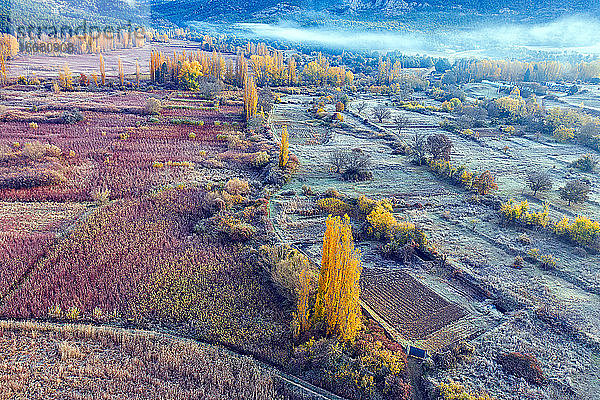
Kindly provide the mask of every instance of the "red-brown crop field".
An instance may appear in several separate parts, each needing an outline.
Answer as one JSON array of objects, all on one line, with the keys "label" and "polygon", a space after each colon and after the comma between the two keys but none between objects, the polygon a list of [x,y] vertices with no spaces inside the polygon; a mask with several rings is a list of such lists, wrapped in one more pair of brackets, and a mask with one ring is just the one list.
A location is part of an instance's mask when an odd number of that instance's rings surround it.
[{"label": "red-brown crop field", "polygon": [[[189,175],[194,163],[200,163],[206,160],[206,154],[223,151],[225,143],[216,139],[217,133],[233,131],[240,120],[240,108],[235,106],[223,106],[216,111],[199,109],[165,109],[160,118],[152,119],[143,113],[143,103],[139,94],[121,96],[102,111],[82,111],[85,120],[73,123],[65,123],[60,120],[61,111],[24,111],[20,114],[6,111],[3,117],[5,121],[0,144],[4,146],[5,166],[0,168],[0,178],[6,182],[0,189],[0,199],[28,201],[74,201],[91,200],[95,191],[110,191],[111,198],[137,196],[156,186],[180,180]],[[188,164],[158,169],[155,163],[165,163],[169,161]],[[177,121],[190,119],[201,121],[201,125],[193,125]],[[102,109],[105,97],[95,106],[95,110]],[[34,145],[36,153],[27,149],[27,143]],[[19,179],[26,179],[26,183],[13,183]],[[61,109],[68,107],[46,106]],[[52,145],[52,150],[43,148]],[[45,108],[39,105],[38,110]]]},{"label": "red-brown crop field", "polygon": [[0,202],[0,267],[2,272],[0,276],[0,298],[3,298],[7,291],[28,271],[32,268],[39,259],[45,255],[49,246],[61,231],[73,222],[80,215],[86,210],[85,205],[77,203],[36,203]]},{"label": "red-brown crop field", "polygon": [[289,320],[278,304],[276,295],[263,285],[253,266],[243,260],[239,251],[235,247],[214,245],[201,238],[190,237],[193,221],[202,216],[203,195],[195,190],[171,189],[152,197],[132,200],[126,199],[113,202],[110,206],[97,210],[78,224],[69,234],[34,270],[20,288],[6,299],[0,312],[5,316],[19,318],[46,318],[54,314],[67,315],[70,309],[77,308],[80,314],[78,318],[105,320],[122,317],[145,321],[192,321],[193,328],[199,337],[224,343],[279,361],[285,354],[286,341],[279,341],[287,335]]},{"label": "red-brown crop field", "polygon": [[[251,174],[255,151],[270,149],[265,142],[254,144],[241,139],[242,107],[199,99],[177,91],[57,94],[48,98],[38,93],[10,90],[18,107],[2,109],[3,130],[1,134],[0,195],[2,210],[0,225],[2,232],[0,295],[2,316],[13,318],[92,320],[98,323],[112,323],[129,320],[142,324],[161,325],[174,322],[194,337],[231,346],[277,363],[283,363],[290,353],[290,315],[280,303],[279,295],[265,281],[256,265],[246,258],[248,249],[194,232],[194,224],[212,214],[206,190],[193,183],[197,180],[224,184],[231,176]],[[263,215],[250,199],[238,197],[231,201],[257,211],[243,215]],[[148,99],[158,99],[160,112],[147,111]]]},{"label": "red-brown crop field", "polygon": [[401,271],[377,269],[363,269],[362,291],[363,299],[394,328],[404,337],[410,340],[419,340],[462,317],[467,313],[460,307],[447,301],[406,273]]}]

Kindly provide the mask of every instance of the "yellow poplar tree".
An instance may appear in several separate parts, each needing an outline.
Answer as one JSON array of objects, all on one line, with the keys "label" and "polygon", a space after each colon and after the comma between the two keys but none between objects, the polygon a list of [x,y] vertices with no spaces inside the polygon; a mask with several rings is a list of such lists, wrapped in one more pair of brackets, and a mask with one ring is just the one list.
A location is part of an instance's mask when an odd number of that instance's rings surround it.
[{"label": "yellow poplar tree", "polygon": [[315,318],[317,323],[322,323],[328,335],[338,335],[341,340],[354,340],[361,325],[361,315],[359,301],[359,277],[362,269],[359,254],[354,248],[353,239],[349,219],[347,215],[343,218],[330,216],[326,220],[326,229],[323,242],[323,250],[315,309]]},{"label": "yellow poplar tree", "polygon": [[104,60],[102,54],[100,54],[99,59],[99,66],[101,77],[102,86],[103,85],[105,85],[106,81],[105,67]]},{"label": "yellow poplar tree", "polygon": [[310,319],[309,315],[310,307],[309,303],[310,291],[310,286],[311,274],[307,270],[303,270],[300,275],[299,279],[300,287],[299,285],[297,304],[297,309],[295,314],[295,318],[298,324],[297,328],[298,328],[300,334],[307,332],[310,328]]},{"label": "yellow poplar tree", "polygon": [[73,81],[71,72],[69,67],[68,64],[64,64],[62,72],[60,72],[59,77],[60,86],[65,89],[70,90],[74,89],[73,88]]},{"label": "yellow poplar tree", "polygon": [[287,165],[289,157],[289,138],[288,131],[285,125],[282,130],[280,149],[279,162],[279,168],[284,169]]},{"label": "yellow poplar tree", "polygon": [[150,79],[153,83],[155,79],[155,51],[153,50],[151,51],[150,62]]},{"label": "yellow poplar tree", "polygon": [[244,82],[244,99],[245,117],[247,121],[257,113],[258,96],[255,81],[251,78],[247,77]]},{"label": "yellow poplar tree", "polygon": [[140,80],[140,68],[139,63],[136,59],[136,85],[139,86]]},{"label": "yellow poplar tree", "polygon": [[125,85],[124,84],[124,73],[123,64],[121,59],[119,56],[118,62],[118,66],[120,82],[121,86]]}]

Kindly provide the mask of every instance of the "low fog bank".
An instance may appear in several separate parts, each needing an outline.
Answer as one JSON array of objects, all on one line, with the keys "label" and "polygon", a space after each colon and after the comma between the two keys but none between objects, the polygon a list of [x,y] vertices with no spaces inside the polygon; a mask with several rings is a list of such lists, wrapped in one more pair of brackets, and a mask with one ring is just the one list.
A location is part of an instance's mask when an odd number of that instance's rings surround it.
[{"label": "low fog bank", "polygon": [[[467,57],[493,57],[518,58],[520,53],[527,50],[537,50],[557,53],[572,52],[600,56],[600,38],[597,34],[600,30],[600,20],[592,17],[569,16],[548,23],[538,24],[506,24],[484,25],[474,28],[464,28],[460,27],[426,32],[420,31],[408,31],[357,30],[329,28],[306,28],[287,22],[277,24],[239,23],[229,27],[239,36],[246,36],[252,39],[269,39],[336,49],[345,49],[357,51],[373,50],[386,51],[398,50],[408,54],[424,54],[454,58]],[[199,29],[208,27],[203,23],[194,22],[190,24]]]}]

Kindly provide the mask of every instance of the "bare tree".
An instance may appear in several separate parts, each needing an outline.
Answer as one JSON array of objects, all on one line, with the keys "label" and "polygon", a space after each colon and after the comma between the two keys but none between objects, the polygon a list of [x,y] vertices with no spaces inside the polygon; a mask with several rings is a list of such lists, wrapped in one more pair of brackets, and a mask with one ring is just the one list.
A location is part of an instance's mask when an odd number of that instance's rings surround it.
[{"label": "bare tree", "polygon": [[399,135],[400,135],[403,129],[407,127],[408,123],[408,119],[405,117],[401,115],[396,115],[393,120]]},{"label": "bare tree", "polygon": [[445,134],[442,133],[438,134],[432,135],[427,138],[427,149],[434,159],[442,159],[448,161],[450,160],[450,156],[453,145],[452,140]]},{"label": "bare tree", "polygon": [[380,124],[383,120],[389,118],[391,114],[390,110],[386,107],[380,104],[373,108],[373,114]]},{"label": "bare tree", "polygon": [[362,101],[356,105],[356,108],[358,112],[358,114],[361,114],[363,112],[367,105],[366,102]]},{"label": "bare tree", "polygon": [[343,169],[347,163],[348,155],[348,151],[340,149],[334,149],[330,154],[329,158],[329,162],[333,168],[332,168],[335,173],[340,173]]},{"label": "bare tree", "polygon": [[372,179],[372,173],[369,171],[371,163],[370,159],[370,155],[366,153],[360,148],[350,150],[347,156],[347,161],[343,171],[342,178],[348,181],[363,181]]},{"label": "bare tree", "polygon": [[533,192],[533,194],[535,197],[538,191],[547,191],[551,189],[553,185],[550,175],[544,171],[532,171],[527,174],[527,185]]},{"label": "bare tree", "polygon": [[568,202],[569,206],[570,206],[572,202],[578,203],[586,201],[588,197],[590,190],[590,186],[587,182],[580,180],[575,180],[567,183],[564,187],[560,188],[560,197]]},{"label": "bare tree", "polygon": [[410,152],[413,162],[419,165],[422,165],[425,159],[426,153],[426,137],[421,133],[417,131],[414,135],[410,144]]},{"label": "bare tree", "polygon": [[597,123],[589,122],[580,127],[577,136],[578,140],[582,141],[584,143],[592,143],[597,135],[600,135],[600,128]]},{"label": "bare tree", "polygon": [[372,174],[369,170],[371,165],[370,160],[370,156],[361,149],[356,148],[354,149],[337,149],[330,154],[329,161],[332,166],[333,172],[341,174],[342,179],[352,181],[359,181],[372,179]]}]

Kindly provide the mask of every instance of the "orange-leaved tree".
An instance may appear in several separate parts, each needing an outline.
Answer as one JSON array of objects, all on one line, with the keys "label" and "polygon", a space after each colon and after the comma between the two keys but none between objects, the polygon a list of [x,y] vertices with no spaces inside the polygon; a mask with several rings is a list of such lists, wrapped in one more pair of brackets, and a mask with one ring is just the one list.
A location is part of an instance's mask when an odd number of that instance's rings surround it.
[{"label": "orange-leaved tree", "polygon": [[498,186],[495,181],[494,177],[488,169],[486,171],[477,176],[473,178],[473,182],[472,185],[475,190],[481,195],[485,195],[489,194],[492,190],[498,190]]},{"label": "orange-leaved tree", "polygon": [[136,85],[139,86],[140,80],[140,68],[139,63],[136,59]]},{"label": "orange-leaved tree", "polygon": [[287,165],[289,157],[289,137],[286,125],[282,130],[280,149],[279,162],[279,168],[284,169]]},{"label": "orange-leaved tree", "polygon": [[361,315],[359,301],[359,281],[361,270],[361,265],[359,254],[354,248],[353,238],[348,216],[341,217],[328,216],[326,223],[326,229],[323,242],[323,251],[314,316],[316,324],[323,324],[328,335],[338,335],[342,341],[354,340],[361,325]]},{"label": "orange-leaved tree", "polygon": [[118,65],[119,77],[121,86],[125,85],[124,84],[124,69],[122,61],[120,57],[119,57],[118,61]]}]

